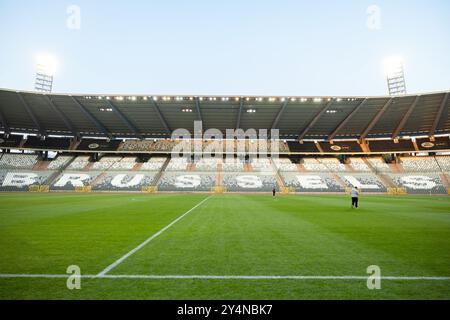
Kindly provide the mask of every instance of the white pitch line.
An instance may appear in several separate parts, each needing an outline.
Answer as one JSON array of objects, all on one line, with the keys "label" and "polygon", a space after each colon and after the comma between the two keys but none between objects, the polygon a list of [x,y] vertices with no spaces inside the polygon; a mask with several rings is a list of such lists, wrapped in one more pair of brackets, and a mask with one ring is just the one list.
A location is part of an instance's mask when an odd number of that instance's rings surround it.
[{"label": "white pitch line", "polygon": [[[307,276],[293,275],[289,276],[277,275],[80,275],[79,278],[90,279],[94,278],[97,279],[186,279],[190,280],[194,279],[217,280],[366,280],[369,276]],[[446,281],[450,280],[449,276],[380,276],[381,280],[385,280],[424,281]],[[67,278],[73,275],[63,274],[0,274],[0,278]]]},{"label": "white pitch line", "polygon": [[186,212],[173,221],[168,225],[163,228],[136,247],[117,260],[100,272],[97,276],[103,276],[114,268],[123,261],[149,243],[180,220],[205,202],[213,196],[209,196],[203,200]]}]

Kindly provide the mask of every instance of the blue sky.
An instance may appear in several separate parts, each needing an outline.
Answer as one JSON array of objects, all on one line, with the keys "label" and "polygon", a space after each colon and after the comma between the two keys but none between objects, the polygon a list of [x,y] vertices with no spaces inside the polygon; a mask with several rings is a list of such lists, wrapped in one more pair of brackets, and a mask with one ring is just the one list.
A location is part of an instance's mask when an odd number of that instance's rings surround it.
[{"label": "blue sky", "polygon": [[[383,95],[387,91],[381,65],[384,58],[391,55],[403,55],[406,66],[407,88],[409,93],[450,90],[450,0],[411,1],[391,0],[324,1],[251,0],[203,1],[195,0],[185,1],[53,0],[0,0],[0,87],[27,90],[33,90],[35,56],[42,52],[49,52],[58,58],[60,64],[55,79],[54,92],[86,93],[262,95]],[[66,22],[69,16],[66,11],[69,5],[77,5],[81,10],[80,30],[67,29]],[[367,7],[377,5],[381,11],[379,31],[367,28]]]}]

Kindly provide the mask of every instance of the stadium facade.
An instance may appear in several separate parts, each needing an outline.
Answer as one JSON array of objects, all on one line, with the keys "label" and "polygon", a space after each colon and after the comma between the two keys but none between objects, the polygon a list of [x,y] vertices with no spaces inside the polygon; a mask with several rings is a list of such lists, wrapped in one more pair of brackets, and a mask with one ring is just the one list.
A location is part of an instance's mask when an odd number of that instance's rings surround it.
[{"label": "stadium facade", "polygon": [[[147,192],[269,192],[274,188],[286,193],[344,192],[352,186],[357,186],[367,193],[379,193],[448,194],[450,177],[450,141],[449,92],[388,97],[275,97],[223,96],[89,95],[49,94],[0,90],[0,148],[2,152],[0,160],[0,191]],[[205,139],[201,134],[213,130],[225,133],[230,130],[235,133],[242,128],[243,135],[226,140],[230,148],[216,147],[217,140]],[[188,141],[174,134],[181,128],[192,134],[187,157],[171,157],[173,149]],[[215,157],[197,157],[194,151],[210,154],[213,149]],[[265,134],[267,138],[248,136],[251,131]],[[203,126],[199,136],[194,126],[196,121]],[[275,129],[281,140],[274,140]],[[261,145],[268,152],[261,154]],[[276,151],[275,157],[269,151]]]}]

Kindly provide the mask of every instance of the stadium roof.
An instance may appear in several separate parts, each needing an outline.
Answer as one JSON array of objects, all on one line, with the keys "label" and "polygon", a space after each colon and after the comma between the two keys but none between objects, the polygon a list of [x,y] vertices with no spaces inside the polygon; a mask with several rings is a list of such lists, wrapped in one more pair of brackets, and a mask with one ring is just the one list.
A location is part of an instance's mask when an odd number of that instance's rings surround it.
[{"label": "stadium roof", "polygon": [[194,120],[203,120],[203,130],[214,128],[221,130],[225,134],[226,129],[242,128],[267,129],[276,128],[280,130],[280,137],[287,139],[325,139],[368,138],[410,136],[420,136],[450,133],[449,92],[430,93],[417,95],[370,97],[315,97],[195,96],[172,96],[138,95],[134,96],[114,95],[46,94],[0,89],[0,130],[6,132],[32,133],[42,135],[101,136],[112,138],[143,138],[170,137],[173,129],[184,128],[193,133]]}]

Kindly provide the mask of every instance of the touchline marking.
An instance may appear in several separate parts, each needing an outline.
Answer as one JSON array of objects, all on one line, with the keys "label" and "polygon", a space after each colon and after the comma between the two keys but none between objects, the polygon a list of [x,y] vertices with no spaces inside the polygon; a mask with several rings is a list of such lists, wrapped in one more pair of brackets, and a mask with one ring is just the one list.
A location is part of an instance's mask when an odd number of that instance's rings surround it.
[{"label": "touchline marking", "polygon": [[[80,275],[79,278],[90,279],[172,279],[188,279],[223,280],[366,280],[369,276],[307,276],[293,275],[289,276],[277,275],[108,275]],[[424,281],[446,281],[450,280],[449,276],[380,276],[381,280],[385,280]],[[0,274],[0,278],[64,278],[73,277],[73,275],[63,274]]]},{"label": "touchline marking", "polygon": [[163,228],[136,247],[117,260],[100,272],[97,276],[104,276],[110,271],[123,261],[149,243],[180,220],[205,202],[213,196],[209,196],[200,202],[189,210],[173,221],[170,224]]}]

